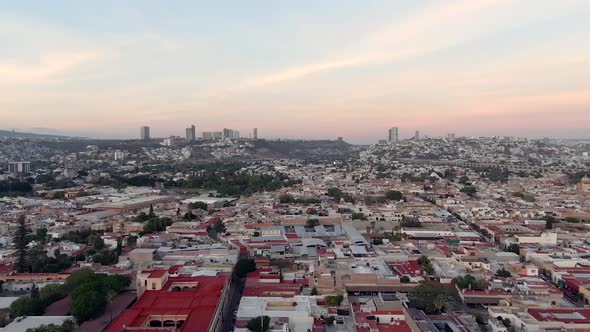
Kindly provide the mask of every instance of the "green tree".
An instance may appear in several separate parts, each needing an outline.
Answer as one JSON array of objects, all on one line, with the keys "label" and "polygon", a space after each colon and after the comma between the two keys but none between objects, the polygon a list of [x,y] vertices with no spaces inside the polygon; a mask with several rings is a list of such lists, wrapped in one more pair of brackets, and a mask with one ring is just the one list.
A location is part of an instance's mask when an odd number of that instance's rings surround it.
[{"label": "green tree", "polygon": [[339,294],[340,295],[332,296],[326,296],[325,299],[327,305],[334,306],[340,306],[344,299],[343,295]]},{"label": "green tree", "polygon": [[198,201],[199,202],[190,203],[189,207],[192,209],[199,209],[205,211],[209,210],[208,209],[208,205],[207,203]]},{"label": "green tree", "polygon": [[97,251],[102,250],[105,246],[104,240],[102,238],[99,234],[93,234],[88,237],[88,245],[90,245],[93,249]]},{"label": "green tree", "polygon": [[154,218],[155,216],[153,204],[150,204],[148,216],[148,218]]},{"label": "green tree", "polygon": [[256,270],[256,264],[254,260],[252,259],[243,259],[245,258],[238,260],[238,261],[235,266],[234,270],[236,275],[241,278],[242,278],[248,275],[247,274]]},{"label": "green tree", "polygon": [[363,214],[365,213],[359,212],[353,212],[351,217],[352,217],[353,220],[367,220],[367,217]]},{"label": "green tree", "polygon": [[419,257],[417,261],[421,266],[425,266],[427,265],[431,262],[428,256],[424,255],[423,255]]},{"label": "green tree", "polygon": [[268,316],[259,316],[254,318],[253,318],[247,323],[247,327],[249,331],[256,332],[266,332],[269,330],[270,326],[270,317]]},{"label": "green tree", "polygon": [[385,193],[385,197],[390,200],[392,200],[399,201],[403,199],[403,196],[402,192],[398,191],[390,190]]},{"label": "green tree", "polygon": [[318,219],[314,218],[310,219],[308,219],[306,223],[306,226],[309,227],[314,227],[319,225],[320,224]]},{"label": "green tree", "polygon": [[315,287],[313,287],[311,291],[311,295],[314,296],[319,294],[317,288]]},{"label": "green tree", "polygon": [[496,276],[506,278],[512,277],[512,274],[504,268],[503,268],[496,270]]},{"label": "green tree", "polygon": [[566,217],[565,220],[566,222],[571,223],[579,223],[580,221],[580,220],[574,217]]},{"label": "green tree", "polygon": [[520,254],[520,246],[518,244],[514,243],[508,246],[506,250],[508,252],[512,252],[516,254]]},{"label": "green tree", "polygon": [[436,311],[436,312],[441,313],[443,312],[446,302],[445,296],[442,294],[438,294],[434,299],[433,304]]},{"label": "green tree", "polygon": [[452,281],[458,288],[462,289],[483,290],[485,287],[485,282],[470,275],[464,275],[466,276],[460,276],[455,278],[454,277]]},{"label": "green tree", "polygon": [[100,288],[92,284],[86,284],[75,290],[72,294],[71,312],[78,322],[82,322],[97,317],[103,312],[106,305],[106,294],[102,292]]},{"label": "green tree", "polygon": [[37,316],[43,313],[44,308],[40,300],[29,297],[22,297],[11,303],[9,311],[10,311],[10,317],[13,318],[24,316]]},{"label": "green tree", "polygon": [[43,287],[39,292],[39,298],[42,303],[45,307],[67,296],[68,293],[66,288],[64,285],[56,284],[50,284]]},{"label": "green tree", "polygon": [[47,241],[47,232],[48,234],[47,228],[43,228],[45,227],[37,229],[36,234],[36,240],[42,244],[44,245]]},{"label": "green tree", "polygon": [[434,275],[435,271],[433,265],[430,263],[428,263],[428,264],[424,266],[424,271],[429,275]]},{"label": "green tree", "polygon": [[50,324],[48,325],[42,325],[36,328],[30,328],[25,331],[28,332],[73,332],[75,327],[75,325],[71,320],[67,320],[61,325]]},{"label": "green tree", "polygon": [[477,192],[477,188],[473,186],[469,185],[465,185],[460,191],[471,197],[475,195]]},{"label": "green tree", "polygon": [[31,298],[35,299],[39,299],[40,297],[39,289],[34,283],[31,288],[30,295]]},{"label": "green tree", "polygon": [[333,316],[328,316],[330,317],[326,318],[326,325],[329,326],[333,326],[336,320],[337,319]]},{"label": "green tree", "polygon": [[464,175],[459,178],[459,183],[464,184],[466,184],[470,182],[470,179],[466,176]]},{"label": "green tree", "polygon": [[453,287],[446,286],[437,282],[427,281],[416,288],[414,293],[409,296],[411,306],[424,311],[428,314],[434,314],[438,312],[434,300],[438,297],[443,298],[446,303],[453,299],[457,299],[457,293],[455,288]]},{"label": "green tree", "polygon": [[131,235],[129,235],[126,240],[126,246],[131,247],[135,247],[137,244],[137,236]]},{"label": "green tree", "polygon": [[28,271],[27,256],[28,251],[27,246],[29,242],[27,235],[28,235],[30,231],[26,224],[26,220],[24,215],[20,215],[18,219],[18,225],[14,239],[15,247],[17,254],[17,258],[15,266],[17,271],[21,273]]},{"label": "green tree", "polygon": [[39,245],[30,249],[27,254],[27,270],[33,273],[40,273],[47,272],[49,264],[49,259],[43,246]]}]

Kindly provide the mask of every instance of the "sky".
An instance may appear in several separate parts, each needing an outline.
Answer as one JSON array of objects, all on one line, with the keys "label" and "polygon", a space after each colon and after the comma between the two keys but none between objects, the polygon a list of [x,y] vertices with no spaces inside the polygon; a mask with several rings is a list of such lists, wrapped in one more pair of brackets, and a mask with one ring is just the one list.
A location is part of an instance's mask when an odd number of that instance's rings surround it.
[{"label": "sky", "polygon": [[399,127],[400,138],[411,137],[417,129],[424,135],[506,136],[590,138],[590,0],[362,0],[352,0],[118,1],[60,1],[0,0],[0,129],[62,133],[102,138],[138,138],[140,125],[149,125],[153,136],[183,135],[186,127],[195,123],[198,132],[235,128],[245,137],[257,126],[260,137],[279,138],[335,139],[340,136],[352,143],[373,143],[386,137],[388,127]]}]

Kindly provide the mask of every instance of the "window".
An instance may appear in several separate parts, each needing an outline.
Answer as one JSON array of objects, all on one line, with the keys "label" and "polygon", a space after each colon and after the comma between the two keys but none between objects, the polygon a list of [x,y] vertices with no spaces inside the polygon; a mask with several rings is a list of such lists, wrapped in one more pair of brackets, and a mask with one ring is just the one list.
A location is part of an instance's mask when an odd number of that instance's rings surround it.
[{"label": "window", "polygon": [[152,290],[155,290],[156,288],[156,283],[154,282],[152,282],[151,287],[152,285]]}]

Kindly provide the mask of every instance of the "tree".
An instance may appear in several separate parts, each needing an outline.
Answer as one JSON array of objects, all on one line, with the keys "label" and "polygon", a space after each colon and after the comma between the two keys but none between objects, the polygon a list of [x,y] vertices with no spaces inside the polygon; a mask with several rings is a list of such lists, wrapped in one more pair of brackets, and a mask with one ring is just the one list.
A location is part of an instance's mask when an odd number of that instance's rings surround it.
[{"label": "tree", "polygon": [[154,218],[155,216],[153,204],[150,204],[150,206],[148,216],[150,218]]},{"label": "tree", "polygon": [[49,259],[42,245],[38,245],[29,250],[27,254],[27,271],[34,273],[40,273],[47,272],[48,267],[49,263]]},{"label": "tree", "polygon": [[464,275],[466,276],[460,276],[455,278],[454,277],[452,281],[458,288],[462,289],[483,290],[485,287],[485,282],[470,275]]},{"label": "tree", "polygon": [[425,266],[424,267],[424,271],[429,275],[433,275],[435,272],[433,265],[430,263],[429,263]]},{"label": "tree", "polygon": [[39,298],[42,303],[45,307],[67,296],[68,292],[65,286],[60,284],[50,284],[43,287],[39,292]]},{"label": "tree", "polygon": [[236,264],[234,270],[236,275],[241,278],[245,277],[247,274],[256,270],[256,264],[254,260],[252,259],[240,259]]},{"label": "tree", "polygon": [[496,270],[496,276],[504,278],[508,278],[512,276],[512,274],[504,268],[503,268]]},{"label": "tree", "polygon": [[20,215],[18,219],[18,227],[14,239],[15,247],[17,251],[17,260],[15,266],[17,271],[21,273],[28,271],[27,256],[27,246],[29,242],[27,236],[30,231],[26,224],[24,215]]},{"label": "tree", "polygon": [[403,199],[403,195],[402,192],[393,190],[392,190],[385,192],[385,197],[390,200],[392,200],[399,201]]},{"label": "tree", "polygon": [[508,252],[512,252],[520,255],[520,246],[518,244],[514,243],[508,246],[506,250]]},{"label": "tree", "polygon": [[190,203],[189,207],[192,209],[199,209],[205,211],[209,210],[208,209],[208,204],[204,202],[199,201],[197,202]]},{"label": "tree", "polygon": [[333,326],[335,321],[336,321],[336,318],[333,316],[329,316],[326,320],[326,325],[329,326]]},{"label": "tree", "polygon": [[30,294],[31,298],[35,299],[39,299],[40,297],[39,289],[34,283],[31,288]]},{"label": "tree", "polygon": [[24,316],[37,316],[42,314],[44,309],[42,304],[40,300],[29,297],[22,297],[11,303],[9,311],[10,313],[10,317],[13,318]]},{"label": "tree", "polygon": [[334,306],[340,306],[344,299],[343,295],[339,294],[340,295],[332,296],[326,296],[325,299],[327,305]]},{"label": "tree", "polygon": [[135,247],[137,244],[137,236],[131,235],[129,235],[126,240],[126,246],[131,247]]},{"label": "tree", "polygon": [[313,287],[311,291],[311,295],[314,296],[319,294],[317,288],[315,287]]},{"label": "tree", "polygon": [[308,219],[306,223],[306,226],[309,227],[314,227],[319,225],[320,224],[318,219],[314,218],[310,219]]},{"label": "tree", "polygon": [[465,184],[469,183],[470,179],[466,176],[464,175],[459,178],[459,183],[461,184]]},{"label": "tree", "polygon": [[434,299],[433,303],[434,307],[438,313],[442,313],[444,309],[446,302],[444,295],[440,294],[438,294]]},{"label": "tree", "polygon": [[88,237],[88,245],[92,247],[93,247],[93,249],[97,251],[102,250],[105,246],[105,245],[104,241],[100,235],[96,234],[93,234]]},{"label": "tree", "polygon": [[404,276],[401,277],[400,280],[401,283],[407,283],[411,282],[411,280],[409,276],[404,275]]},{"label": "tree", "polygon": [[99,288],[92,284],[86,284],[75,290],[72,294],[71,312],[78,322],[82,322],[96,317],[102,313],[106,305],[106,293],[101,292]]},{"label": "tree", "polygon": [[70,332],[74,331],[75,324],[70,320],[67,320],[61,325],[50,324],[46,325],[42,325],[36,328],[30,328],[25,331],[26,332]]},{"label": "tree", "polygon": [[259,316],[254,318],[253,318],[247,323],[247,327],[249,331],[256,332],[266,332],[269,330],[270,326],[270,317],[268,316]]},{"label": "tree", "polygon": [[47,228],[42,227],[42,228],[37,229],[36,234],[36,240],[40,242],[40,243],[44,245],[47,241]]},{"label": "tree", "polygon": [[579,223],[580,221],[580,220],[574,217],[566,217],[565,220],[566,222],[571,223]]},{"label": "tree", "polygon": [[427,265],[431,262],[428,256],[424,255],[423,255],[419,257],[417,261],[421,266],[425,266]]},{"label": "tree", "polygon": [[457,297],[456,289],[453,287],[446,286],[437,282],[427,281],[416,288],[414,293],[409,296],[410,300],[411,306],[424,311],[428,314],[432,314],[437,313],[437,308],[435,305],[434,300],[438,297],[444,298],[445,303]]},{"label": "tree", "polygon": [[473,197],[477,192],[477,188],[473,186],[469,185],[465,185],[460,191],[471,197]]},{"label": "tree", "polygon": [[352,217],[353,220],[367,220],[367,217],[363,214],[365,213],[359,212],[353,212],[351,217]]},{"label": "tree", "polygon": [[552,229],[555,222],[555,218],[552,216],[546,216],[542,219],[545,220],[545,229]]}]

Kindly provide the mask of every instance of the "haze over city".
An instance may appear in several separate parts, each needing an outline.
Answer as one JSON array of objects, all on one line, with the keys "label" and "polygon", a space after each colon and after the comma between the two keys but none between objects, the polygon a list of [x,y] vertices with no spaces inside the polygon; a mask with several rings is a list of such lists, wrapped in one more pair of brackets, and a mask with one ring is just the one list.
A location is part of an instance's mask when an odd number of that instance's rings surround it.
[{"label": "haze over city", "polygon": [[102,138],[137,138],[139,126],[150,125],[154,138],[182,134],[187,125],[196,124],[197,132],[236,128],[245,133],[257,126],[262,136],[272,138],[343,138],[351,143],[372,143],[385,138],[388,127],[400,127],[400,137],[411,137],[416,129],[425,135],[443,135],[450,132],[468,136],[509,135],[535,137],[588,137],[586,126],[590,118],[590,1],[515,1],[334,1],[250,1],[218,2],[191,1],[123,3],[119,1],[83,2],[53,1],[50,7],[41,1],[16,1],[2,4],[0,11],[0,33],[3,45],[0,51],[0,129],[61,133]]}]

